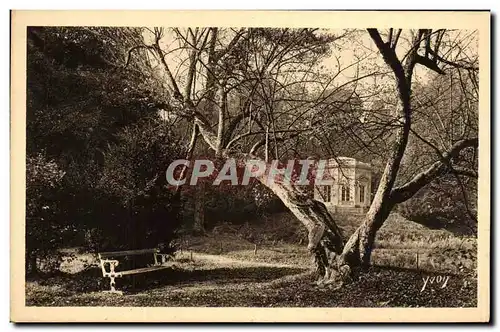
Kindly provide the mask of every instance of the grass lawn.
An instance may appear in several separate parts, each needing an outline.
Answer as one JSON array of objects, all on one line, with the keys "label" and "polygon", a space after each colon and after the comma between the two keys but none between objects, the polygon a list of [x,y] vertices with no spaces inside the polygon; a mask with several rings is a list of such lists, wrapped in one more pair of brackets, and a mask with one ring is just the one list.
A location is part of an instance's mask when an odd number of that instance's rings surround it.
[{"label": "grass lawn", "polygon": [[[253,236],[243,237],[239,231],[210,234],[199,237],[187,237],[182,240],[183,251],[177,254],[172,268],[147,274],[117,279],[117,287],[125,292],[123,296],[101,292],[109,287],[109,281],[103,278],[91,255],[87,253],[78,253],[77,257],[61,265],[63,271],[29,280],[26,287],[26,304],[32,306],[234,306],[287,307],[293,306],[320,307],[465,307],[477,306],[477,283],[475,278],[476,246],[475,239],[458,237],[446,231],[430,229],[393,215],[379,232],[372,258],[373,267],[356,280],[340,289],[334,290],[327,286],[317,286],[311,271],[311,261],[304,244],[288,243],[276,238],[258,238],[255,234],[273,235],[273,231],[283,234],[278,230],[269,229],[270,225],[261,225],[253,230]],[[344,218],[336,217],[346,236],[355,229],[358,217]]]},{"label": "grass lawn", "polygon": [[308,269],[289,265],[244,261],[222,256],[194,253],[192,262],[180,257],[178,264],[171,269],[134,277],[119,279],[118,288],[124,290],[125,296],[103,293],[102,290],[107,288],[107,283],[100,276],[100,271],[96,268],[73,274],[61,274],[41,279],[29,281],[27,285],[27,305],[40,306],[247,306],[270,307],[387,307],[391,306],[404,307],[464,307],[476,305],[476,283],[470,276],[448,275],[449,280],[445,288],[441,288],[443,284],[428,284],[423,291],[424,279],[428,277],[445,276],[444,274],[419,272],[402,269],[374,267],[354,282],[340,289],[334,290],[328,287],[318,287]]}]

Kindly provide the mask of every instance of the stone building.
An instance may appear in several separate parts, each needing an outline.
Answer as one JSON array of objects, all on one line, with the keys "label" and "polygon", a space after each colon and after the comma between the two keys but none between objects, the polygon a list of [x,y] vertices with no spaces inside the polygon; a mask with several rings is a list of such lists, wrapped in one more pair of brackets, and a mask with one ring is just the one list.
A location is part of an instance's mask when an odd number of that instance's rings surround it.
[{"label": "stone building", "polygon": [[328,160],[325,168],[325,174],[324,179],[329,178],[333,180],[333,185],[325,185],[315,186],[314,191],[314,198],[323,202],[331,212],[339,212],[366,213],[371,203],[371,193],[372,171],[371,165],[357,160],[353,158],[343,157],[333,158]]}]

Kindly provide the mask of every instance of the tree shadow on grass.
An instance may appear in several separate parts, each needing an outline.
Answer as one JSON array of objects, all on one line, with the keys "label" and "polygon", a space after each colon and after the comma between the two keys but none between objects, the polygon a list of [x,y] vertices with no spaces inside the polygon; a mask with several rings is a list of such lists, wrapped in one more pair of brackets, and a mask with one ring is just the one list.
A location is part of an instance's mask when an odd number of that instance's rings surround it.
[{"label": "tree shadow on grass", "polygon": [[171,285],[186,286],[202,284],[214,284],[219,285],[239,283],[262,283],[271,281],[285,276],[298,274],[305,271],[299,268],[275,267],[234,267],[231,268],[197,269],[193,270],[173,269],[168,269],[154,272],[142,275],[136,275],[120,280],[122,289],[128,293],[136,293],[161,287]]},{"label": "tree shadow on grass", "polygon": [[[36,282],[43,286],[59,286],[64,290],[76,292],[90,292],[100,290],[104,290],[104,280],[101,269],[97,267],[91,267],[77,273],[72,274],[58,271],[50,273],[40,273],[34,276],[30,276],[26,281]],[[109,278],[106,284],[109,286]]]},{"label": "tree shadow on grass", "polygon": [[476,226],[467,221],[459,221],[453,222],[453,220],[450,221],[450,216],[429,215],[425,214],[426,215],[421,215],[413,216],[411,220],[430,229],[437,230],[446,230],[452,233],[456,236],[471,236],[477,234]]},{"label": "tree shadow on grass", "polygon": [[[268,282],[290,275],[300,274],[306,270],[295,268],[283,268],[267,267],[242,267],[189,270],[177,268],[118,279],[118,289],[123,290],[126,296],[101,296],[101,290],[109,289],[109,278],[103,278],[100,269],[90,269],[73,275],[65,274],[53,275],[45,279],[39,278],[36,282],[50,287],[39,287],[39,292],[33,292],[27,300],[27,305],[44,306],[166,306],[244,306],[267,307],[271,306],[292,307],[379,307],[383,306],[398,307],[472,307],[477,306],[477,285],[472,279],[459,276],[450,276],[449,281],[444,289],[441,283],[429,282],[423,292],[423,277],[443,275],[439,273],[427,273],[413,269],[394,267],[372,266],[355,280],[335,290],[327,285],[319,286],[312,282],[309,277],[298,279],[291,278],[283,284],[277,285]],[[259,283],[266,288],[257,292],[255,285]],[[235,290],[234,285],[243,285],[244,289]]]},{"label": "tree shadow on grass", "polygon": [[[200,284],[213,284],[256,283],[268,282],[285,276],[298,274],[304,272],[304,269],[299,268],[277,267],[260,267],[241,267],[187,270],[179,268],[171,268],[142,274],[126,276],[116,279],[116,285],[117,289],[129,294],[137,293],[170,285],[186,286]],[[41,275],[32,281],[36,280],[41,285],[53,286],[57,285],[68,291],[79,293],[96,292],[110,289],[109,282],[109,278],[102,277],[102,271],[98,268],[90,268],[76,274],[61,273],[53,274],[45,276]]]}]

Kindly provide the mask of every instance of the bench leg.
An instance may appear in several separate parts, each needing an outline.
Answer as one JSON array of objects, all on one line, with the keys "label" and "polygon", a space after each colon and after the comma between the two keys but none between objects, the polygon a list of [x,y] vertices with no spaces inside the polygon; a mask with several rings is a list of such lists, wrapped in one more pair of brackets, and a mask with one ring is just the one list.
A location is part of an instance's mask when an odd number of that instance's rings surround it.
[{"label": "bench leg", "polygon": [[114,276],[110,276],[110,284],[111,292],[116,292],[115,285],[116,285],[115,278]]},{"label": "bench leg", "polygon": [[115,279],[117,277],[113,276],[109,276],[110,280],[110,289],[109,291],[105,291],[103,292],[109,293],[113,293],[123,295],[123,292],[121,291],[117,291],[115,287],[116,284]]}]

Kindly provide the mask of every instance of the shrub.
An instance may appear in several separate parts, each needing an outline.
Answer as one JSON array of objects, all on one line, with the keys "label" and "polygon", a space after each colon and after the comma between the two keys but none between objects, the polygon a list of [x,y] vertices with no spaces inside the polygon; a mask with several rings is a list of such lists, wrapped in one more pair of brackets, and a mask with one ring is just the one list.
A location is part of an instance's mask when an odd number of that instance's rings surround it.
[{"label": "shrub", "polygon": [[26,160],[26,257],[25,261],[27,274],[33,274],[37,272],[37,261],[40,255],[45,255],[52,251],[63,243],[65,236],[73,230],[71,226],[64,223],[64,219],[60,218],[60,208],[56,198],[60,187],[61,181],[65,174],[54,161],[49,160],[42,154],[38,154],[34,156],[28,156]]},{"label": "shrub", "polygon": [[477,183],[474,179],[469,179],[462,181],[467,198],[467,201],[464,200],[462,190],[460,186],[452,175],[448,175],[437,179],[428,186],[420,190],[414,197],[398,206],[398,212],[406,218],[422,224],[430,228],[443,228],[461,234],[476,234],[476,221],[472,219],[470,215],[477,215]]}]

